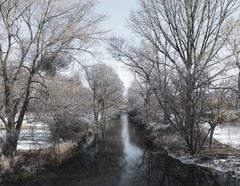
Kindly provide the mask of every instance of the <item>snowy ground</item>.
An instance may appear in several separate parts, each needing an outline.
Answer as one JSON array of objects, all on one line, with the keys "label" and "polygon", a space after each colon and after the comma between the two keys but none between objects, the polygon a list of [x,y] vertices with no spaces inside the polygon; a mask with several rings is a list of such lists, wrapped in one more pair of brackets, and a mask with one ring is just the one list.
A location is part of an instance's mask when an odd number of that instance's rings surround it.
[{"label": "snowy ground", "polygon": [[18,144],[17,149],[25,149],[23,150],[34,149],[45,148],[49,147],[49,142],[50,132],[48,129],[44,128],[32,128],[28,129],[22,129],[20,135]]},{"label": "snowy ground", "polygon": [[[217,158],[209,158],[209,160],[201,161],[198,157],[194,157],[190,155],[182,155],[172,154],[170,153],[169,155],[185,163],[189,164],[193,164],[197,165],[201,167],[205,167],[229,174],[229,175],[237,178],[240,179],[240,159],[238,155],[230,155],[229,157]],[[226,124],[225,122],[225,124],[217,126],[214,133],[214,139],[218,140],[220,143],[224,144],[229,145],[235,148],[240,149],[240,125],[235,123],[236,124],[232,123]],[[228,152],[225,153],[228,154]]]},{"label": "snowy ground", "polygon": [[[22,129],[20,135],[18,144],[17,149],[25,149],[23,150],[32,149],[36,149],[49,147],[49,143],[50,133],[48,126],[46,123],[36,121],[36,119],[33,114],[29,113],[25,116],[22,126]],[[0,129],[1,127],[0,133],[0,137],[4,139],[5,139],[5,135],[6,131],[5,131],[3,123],[0,120]]]},{"label": "snowy ground", "polygon": [[[49,145],[50,132],[47,125],[46,124],[41,122],[27,121],[26,120],[23,122],[23,126],[20,135],[18,144],[17,149],[21,149],[25,150],[32,149],[46,148],[50,146]],[[0,137],[4,139],[5,139],[5,135],[6,131],[5,129],[1,129],[0,132]]]},{"label": "snowy ground", "polygon": [[231,123],[229,124],[225,124],[217,126],[214,133],[214,134],[213,138],[224,144],[230,145],[235,148],[240,148],[240,125],[235,124]]}]

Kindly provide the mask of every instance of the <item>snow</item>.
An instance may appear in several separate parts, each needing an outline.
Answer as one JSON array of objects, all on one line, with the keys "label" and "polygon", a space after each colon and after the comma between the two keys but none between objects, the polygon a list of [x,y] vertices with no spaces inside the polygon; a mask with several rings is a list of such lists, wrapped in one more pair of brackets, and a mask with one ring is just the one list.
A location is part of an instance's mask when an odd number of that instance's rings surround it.
[{"label": "snow", "polygon": [[[50,136],[50,132],[48,128],[47,124],[40,122],[36,122],[31,119],[26,118],[28,119],[24,120],[22,129],[20,133],[17,149],[27,150],[32,149],[48,148],[50,145],[49,140]],[[2,129],[1,131],[0,129],[0,137],[4,139],[5,137],[6,130]]]},{"label": "snow", "polygon": [[50,132],[48,129],[42,128],[37,128],[39,129],[33,128],[35,129],[22,129],[20,135],[18,144],[17,149],[27,150],[29,149],[33,149],[46,148],[50,146],[49,142]]},{"label": "snow", "polygon": [[177,155],[172,153],[168,153],[169,156],[180,161],[185,164],[198,165],[196,166],[207,168],[209,169],[218,171],[222,173],[227,173],[228,175],[238,179],[240,179],[240,161],[239,157],[235,156],[230,156],[226,158],[218,158],[220,159],[214,158],[207,160],[201,161],[198,157],[194,157],[190,155]]},{"label": "snow", "polygon": [[213,138],[224,144],[230,145],[231,146],[235,148],[240,148],[240,126],[236,124],[231,123],[229,124],[224,124],[217,126],[214,132]]},{"label": "snow", "polygon": [[[238,180],[240,177],[240,160],[238,156],[231,156],[223,158],[209,158],[209,160],[201,160],[197,157],[194,157],[188,154],[177,154],[169,153],[169,157],[170,156],[176,159],[177,159],[186,164],[192,164],[196,165],[200,167],[205,167],[222,172],[227,173],[233,177],[237,178]],[[240,125],[239,125],[235,123],[226,123],[220,125],[216,127],[214,133],[213,138],[224,144],[229,145],[235,148],[240,148]]]}]

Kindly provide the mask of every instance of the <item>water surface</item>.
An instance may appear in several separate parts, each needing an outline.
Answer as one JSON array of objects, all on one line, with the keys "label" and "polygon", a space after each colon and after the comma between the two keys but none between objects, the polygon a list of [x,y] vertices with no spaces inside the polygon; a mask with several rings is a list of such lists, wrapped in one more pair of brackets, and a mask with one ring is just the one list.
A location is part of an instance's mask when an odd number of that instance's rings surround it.
[{"label": "water surface", "polygon": [[227,174],[222,174],[217,171],[213,171],[206,168],[202,168],[192,165],[183,164],[181,162],[170,157],[164,153],[158,153],[146,150],[143,141],[143,133],[130,123],[127,115],[122,115],[119,120],[113,121],[103,140],[100,140],[94,153],[93,148],[84,153],[80,153],[75,157],[69,160],[63,165],[57,168],[36,176],[35,178],[13,184],[5,184],[11,186],[16,185],[20,186],[22,185],[26,186],[30,185],[39,186],[37,185],[46,186],[50,185],[63,186],[206,186],[235,186],[240,185],[240,182]]}]

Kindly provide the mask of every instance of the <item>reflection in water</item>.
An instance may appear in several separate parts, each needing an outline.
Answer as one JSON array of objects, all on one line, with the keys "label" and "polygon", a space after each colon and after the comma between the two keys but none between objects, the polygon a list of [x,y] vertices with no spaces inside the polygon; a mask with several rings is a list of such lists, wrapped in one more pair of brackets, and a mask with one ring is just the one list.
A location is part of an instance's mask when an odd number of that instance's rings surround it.
[{"label": "reflection in water", "polygon": [[143,154],[143,150],[138,147],[130,142],[129,133],[129,126],[128,119],[127,115],[122,115],[121,120],[122,131],[121,134],[123,145],[124,148],[123,149],[124,155],[122,164],[123,166],[121,177],[119,184],[120,186],[123,185],[133,185],[134,181],[135,181],[134,178],[136,178],[137,166]]},{"label": "reflection in water", "polygon": [[142,167],[139,168],[142,179],[147,182],[149,186],[185,186],[240,186],[240,181],[228,175],[228,173],[221,173],[216,170],[212,170],[208,168],[203,167],[199,167],[189,164],[184,164],[177,160],[171,157],[164,153],[157,153],[146,151],[143,157]]},{"label": "reflection in water", "polygon": [[106,134],[107,138],[99,144],[98,149],[95,155],[91,152],[87,153],[80,153],[75,157],[69,160],[63,165],[56,169],[50,170],[46,173],[41,174],[34,178],[23,181],[13,184],[3,184],[7,186],[55,186],[136,186],[236,186],[240,185],[239,181],[226,174],[222,174],[217,171],[210,170],[206,168],[202,168],[191,165],[184,164],[177,160],[170,157],[164,153],[156,153],[147,150],[143,151],[144,148],[142,139],[143,137],[142,133],[130,123],[128,121],[128,115],[122,115],[119,120],[113,121],[110,128]]}]

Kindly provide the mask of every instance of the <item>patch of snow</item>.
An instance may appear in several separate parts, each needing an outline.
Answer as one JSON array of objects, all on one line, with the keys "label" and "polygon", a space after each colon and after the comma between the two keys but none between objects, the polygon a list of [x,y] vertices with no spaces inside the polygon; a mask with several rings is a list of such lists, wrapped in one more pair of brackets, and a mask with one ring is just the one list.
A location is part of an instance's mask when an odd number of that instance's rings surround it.
[{"label": "patch of snow", "polygon": [[219,159],[214,158],[212,159],[201,161],[198,157],[194,157],[190,155],[178,155],[170,153],[168,153],[169,156],[180,161],[185,164],[194,165],[201,167],[207,168],[218,171],[222,173],[226,173],[235,178],[239,179],[240,177],[240,161],[239,157],[233,156],[229,156],[228,158],[222,159],[221,158]]},{"label": "patch of snow", "polygon": [[45,129],[22,129],[20,134],[19,141],[17,148],[17,149],[21,149],[25,150],[30,149],[34,149],[45,148],[49,147],[50,144],[49,143],[50,131]]},{"label": "patch of snow", "polygon": [[31,127],[40,128],[47,128],[48,126],[48,124],[41,122],[32,122],[24,121],[23,124],[23,126]]},{"label": "patch of snow", "polygon": [[240,148],[240,126],[232,124],[224,124],[216,127],[214,133],[213,138],[224,144],[230,145],[231,146],[235,148]]}]

